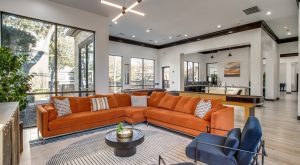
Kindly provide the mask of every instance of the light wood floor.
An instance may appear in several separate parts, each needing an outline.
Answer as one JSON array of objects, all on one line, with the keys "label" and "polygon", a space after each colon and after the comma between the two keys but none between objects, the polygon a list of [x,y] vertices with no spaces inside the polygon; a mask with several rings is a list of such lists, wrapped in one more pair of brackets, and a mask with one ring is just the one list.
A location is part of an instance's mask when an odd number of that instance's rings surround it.
[{"label": "light wood floor", "polygon": [[[300,121],[296,120],[297,112],[297,94],[292,94],[288,95],[282,94],[280,101],[266,101],[263,107],[256,108],[256,115],[259,119],[261,123],[263,130],[263,135],[266,142],[267,154],[269,155],[266,159],[265,165],[300,165]],[[30,165],[30,155],[29,140],[36,139],[37,135],[36,128],[32,129],[28,129],[24,130],[24,151],[21,156],[21,165]],[[243,110],[239,108],[235,108],[235,127],[243,128],[244,124],[243,117]]]}]

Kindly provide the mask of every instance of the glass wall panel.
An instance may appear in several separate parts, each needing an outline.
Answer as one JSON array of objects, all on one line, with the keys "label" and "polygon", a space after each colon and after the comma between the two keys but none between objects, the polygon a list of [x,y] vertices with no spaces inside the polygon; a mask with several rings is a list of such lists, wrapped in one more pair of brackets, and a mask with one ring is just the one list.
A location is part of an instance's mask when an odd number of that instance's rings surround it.
[{"label": "glass wall panel", "polygon": [[193,74],[194,71],[193,66],[193,62],[188,62],[188,67],[187,65],[188,74],[187,72],[188,78],[188,82],[193,82],[194,80],[194,72]]},{"label": "glass wall panel", "polygon": [[145,58],[144,63],[144,86],[147,86],[147,88],[153,88],[154,84],[155,84],[155,80],[154,76],[155,76],[154,72],[155,68],[154,67],[155,63],[154,65],[154,60],[146,60]]},{"label": "glass wall panel", "polygon": [[131,58],[131,87],[134,89],[145,89],[154,88],[155,84],[155,61],[153,60],[142,59],[136,58]]},{"label": "glass wall panel", "polygon": [[122,91],[123,82],[122,79],[122,57],[120,56],[109,56],[109,83],[110,89],[109,89],[111,93],[117,93]]},{"label": "glass wall panel", "polygon": [[131,58],[131,77],[130,75],[131,81],[131,85],[134,86],[143,86],[143,59],[133,58]]},{"label": "glass wall panel", "polygon": [[194,63],[194,82],[199,82],[199,63]]}]

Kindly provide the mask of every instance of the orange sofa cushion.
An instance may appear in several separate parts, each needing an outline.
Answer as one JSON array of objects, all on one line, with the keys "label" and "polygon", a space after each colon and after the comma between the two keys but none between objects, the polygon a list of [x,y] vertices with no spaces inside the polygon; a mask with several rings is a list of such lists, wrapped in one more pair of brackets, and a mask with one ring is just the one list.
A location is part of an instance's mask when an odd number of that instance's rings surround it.
[{"label": "orange sofa cushion", "polygon": [[131,96],[128,94],[114,94],[115,97],[117,101],[119,107],[122,107],[131,106]]},{"label": "orange sofa cushion", "polygon": [[212,108],[212,109],[207,112],[203,118],[204,120],[209,121],[211,120],[211,117],[212,113],[213,113],[224,108],[224,107],[221,100],[211,100]]},{"label": "orange sofa cushion", "polygon": [[191,98],[191,97],[186,96],[182,96],[179,100],[174,110],[177,111],[181,112],[185,110],[183,110],[184,108],[184,107]]},{"label": "orange sofa cushion", "polygon": [[80,112],[78,109],[78,98],[80,97],[74,97],[58,96],[55,96],[51,97],[52,104],[53,102],[54,104],[54,99],[63,100],[66,98],[68,98],[70,103],[70,107],[73,114],[74,113]]},{"label": "orange sofa cushion", "polygon": [[181,112],[190,114],[194,114],[195,110],[197,106],[197,105],[201,99],[202,98],[196,97],[194,98],[190,98],[186,104],[184,106]]},{"label": "orange sofa cushion", "polygon": [[155,92],[154,90],[150,96],[148,104],[148,106],[157,107],[161,100],[166,94],[166,92]]},{"label": "orange sofa cushion", "polygon": [[58,114],[56,110],[55,109],[53,104],[46,104],[48,105],[44,105],[43,107],[48,113],[48,120],[49,122],[55,120],[58,116]]},{"label": "orange sofa cushion", "polygon": [[136,96],[148,96],[148,92],[132,92],[131,95]]},{"label": "orange sofa cushion", "polygon": [[117,108],[113,109],[105,110],[103,110],[95,112],[89,112],[73,113],[69,115],[63,117],[57,118],[57,119],[50,122],[49,123],[49,130],[54,130],[66,128],[74,127],[98,122],[107,121],[117,118],[123,117],[124,115],[124,111]]},{"label": "orange sofa cushion", "polygon": [[78,112],[84,112],[91,111],[91,98],[93,98],[96,96],[89,96],[85,97],[78,97]]},{"label": "orange sofa cushion", "polygon": [[179,112],[173,111],[168,110],[159,108],[152,108],[154,109],[150,109],[145,112],[145,116],[148,118],[163,122],[171,124],[178,126],[196,130],[204,132],[206,132],[206,128],[209,124],[209,122],[202,119],[198,118],[193,115]]},{"label": "orange sofa cushion", "polygon": [[114,95],[96,95],[95,97],[99,98],[100,96],[100,98],[103,97],[107,97],[108,98],[109,108],[117,108],[118,107],[118,103]]},{"label": "orange sofa cushion", "polygon": [[169,94],[166,94],[161,100],[158,105],[158,107],[165,108],[165,109],[174,110],[177,103],[181,97],[182,96],[173,96]]}]

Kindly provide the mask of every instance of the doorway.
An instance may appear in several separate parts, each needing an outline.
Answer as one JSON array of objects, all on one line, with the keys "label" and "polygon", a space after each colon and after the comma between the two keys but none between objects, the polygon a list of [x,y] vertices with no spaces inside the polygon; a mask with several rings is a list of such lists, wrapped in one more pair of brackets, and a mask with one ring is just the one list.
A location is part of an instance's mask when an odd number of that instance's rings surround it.
[{"label": "doorway", "polygon": [[166,67],[162,67],[162,88],[165,89],[169,88],[170,86],[170,66],[164,66]]}]

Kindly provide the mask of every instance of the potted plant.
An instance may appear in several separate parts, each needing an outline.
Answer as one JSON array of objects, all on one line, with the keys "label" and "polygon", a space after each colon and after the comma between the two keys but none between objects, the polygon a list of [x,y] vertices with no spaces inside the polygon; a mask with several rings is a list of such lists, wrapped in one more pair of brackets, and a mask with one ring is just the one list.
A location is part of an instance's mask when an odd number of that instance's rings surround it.
[{"label": "potted plant", "polygon": [[132,129],[126,128],[124,126],[122,122],[118,124],[116,129],[117,137],[120,138],[128,138],[132,137],[132,133],[133,135]]},{"label": "potted plant", "polygon": [[29,83],[30,81],[33,77],[32,75],[27,75],[23,72],[22,68],[26,61],[28,56],[26,55],[14,55],[11,49],[4,47],[0,47],[0,102],[19,102],[19,104],[20,110],[24,110],[26,107],[27,103],[26,98],[27,94],[26,94],[30,89],[31,87]]}]

